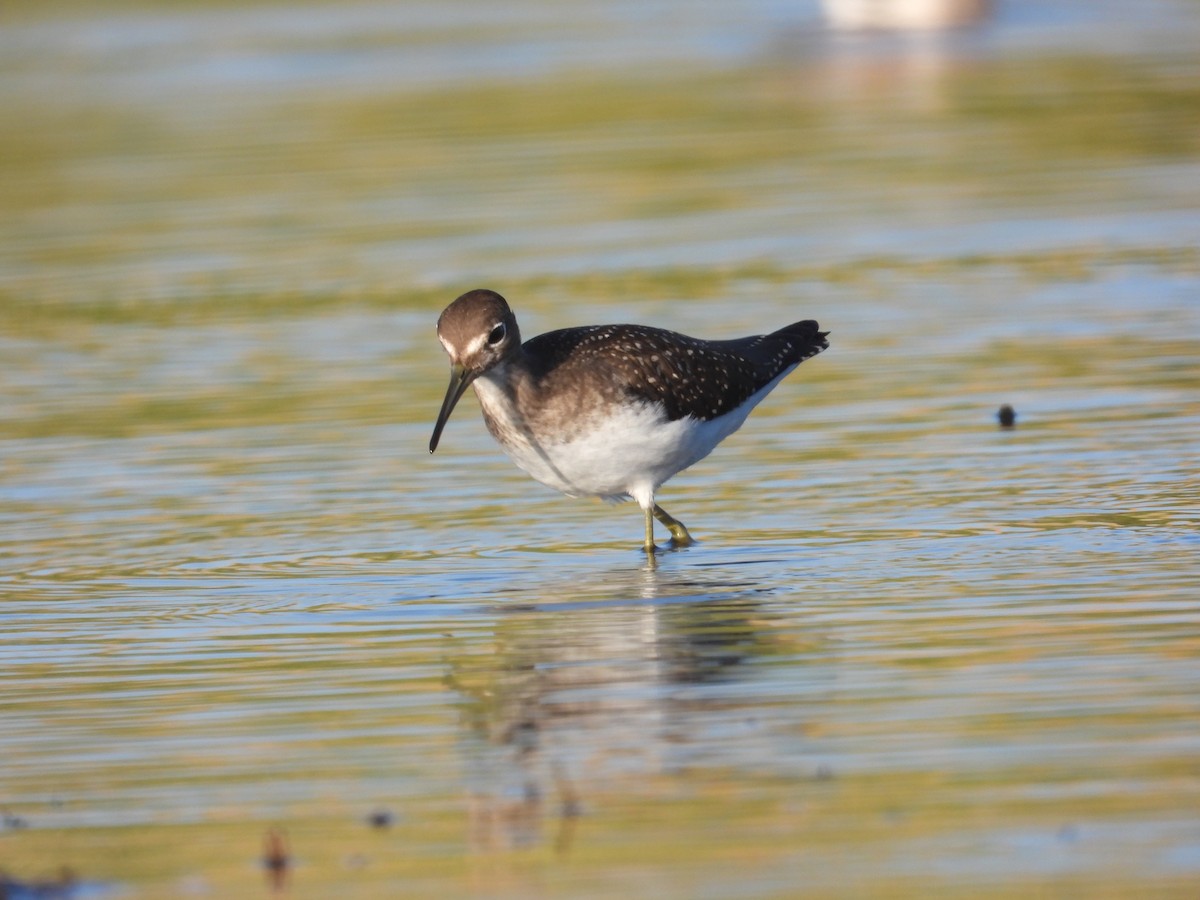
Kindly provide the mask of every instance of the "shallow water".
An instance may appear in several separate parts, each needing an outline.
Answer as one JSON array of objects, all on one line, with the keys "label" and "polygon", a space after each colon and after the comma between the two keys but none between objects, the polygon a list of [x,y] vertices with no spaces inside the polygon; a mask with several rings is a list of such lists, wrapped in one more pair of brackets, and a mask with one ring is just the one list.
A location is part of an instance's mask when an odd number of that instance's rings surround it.
[{"label": "shallow water", "polygon": [[[1200,19],[1193,5],[1149,4],[1128,22],[1117,5],[1008,3],[988,26],[938,38],[834,35],[811,7],[530,4],[318,7],[56,6],[15,10],[1,35],[0,404],[0,871],[26,889],[68,867],[80,881],[63,896],[781,896],[1191,896],[1200,877],[1200,564],[1200,375],[1200,84],[1193,52]],[[666,486],[660,499],[701,541],[646,564],[637,508],[565,499],[529,481],[496,450],[467,397],[432,457],[425,450],[447,373],[432,325],[445,302],[482,283],[508,295],[527,334],[578,323],[639,320],[709,337],[745,334],[811,316],[831,331],[832,348],[794,373],[714,455]],[[289,864],[274,887],[262,863],[267,830],[278,829]],[[1014,430],[995,424],[1002,402],[1017,408]]]}]

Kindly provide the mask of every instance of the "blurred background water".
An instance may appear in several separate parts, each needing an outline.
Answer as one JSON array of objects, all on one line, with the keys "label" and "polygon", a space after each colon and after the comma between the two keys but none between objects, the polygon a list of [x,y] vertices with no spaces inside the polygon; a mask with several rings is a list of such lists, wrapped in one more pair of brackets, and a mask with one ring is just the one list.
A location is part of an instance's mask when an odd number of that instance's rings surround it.
[{"label": "blurred background water", "polygon": [[[533,897],[1194,896],[1200,877],[1200,487],[1196,438],[1200,428],[1200,7],[1193,0],[925,2],[677,2],[63,3],[0,7],[0,881],[9,896],[444,896]],[[536,485],[506,462],[466,399],[432,459],[425,449],[447,373],[433,325],[446,302],[477,285],[508,295],[527,334],[577,324],[635,320],[710,338],[750,334],[811,316],[831,331],[832,349],[795,372],[723,447],[662,492],[701,543],[646,565],[638,510],[569,500]],[[1016,407],[1016,428],[997,427],[1000,404]]]}]

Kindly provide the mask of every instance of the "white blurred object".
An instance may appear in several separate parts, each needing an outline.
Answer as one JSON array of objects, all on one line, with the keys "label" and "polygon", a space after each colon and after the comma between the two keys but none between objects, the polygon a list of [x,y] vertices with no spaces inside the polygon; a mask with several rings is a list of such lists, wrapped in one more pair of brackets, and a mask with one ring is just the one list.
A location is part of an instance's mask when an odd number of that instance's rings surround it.
[{"label": "white blurred object", "polygon": [[833,27],[848,30],[882,29],[895,30],[930,30],[959,27],[978,21],[990,12],[991,0],[821,0],[826,16]]}]

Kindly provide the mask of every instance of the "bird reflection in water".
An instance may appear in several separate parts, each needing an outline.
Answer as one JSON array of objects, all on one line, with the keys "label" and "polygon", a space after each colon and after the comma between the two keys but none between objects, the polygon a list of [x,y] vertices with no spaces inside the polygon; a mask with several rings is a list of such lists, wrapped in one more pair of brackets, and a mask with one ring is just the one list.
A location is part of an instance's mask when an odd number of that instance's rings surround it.
[{"label": "bird reflection in water", "polygon": [[453,662],[448,684],[462,695],[462,742],[469,796],[469,839],[473,850],[484,852],[525,848],[549,842],[560,855],[569,852],[589,803],[618,788],[627,792],[629,780],[670,773],[687,765],[690,757],[707,753],[713,713],[725,716],[740,703],[704,690],[703,686],[733,681],[744,661],[769,652],[770,641],[761,631],[765,615],[747,585],[676,582],[661,590],[654,570],[648,566],[641,589],[607,601],[523,606],[497,620],[494,644]]}]

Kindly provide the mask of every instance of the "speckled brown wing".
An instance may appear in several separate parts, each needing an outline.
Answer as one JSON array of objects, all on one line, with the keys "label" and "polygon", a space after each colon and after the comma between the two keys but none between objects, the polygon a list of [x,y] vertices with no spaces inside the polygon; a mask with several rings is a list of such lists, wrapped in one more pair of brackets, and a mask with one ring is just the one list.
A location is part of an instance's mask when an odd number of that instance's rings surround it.
[{"label": "speckled brown wing", "polygon": [[706,421],[730,412],[789,368],[827,348],[826,334],[810,319],[769,334],[722,341],[707,341],[648,326],[618,325],[566,329],[542,334],[525,343],[528,358],[537,365],[531,374],[548,388],[552,382],[580,380],[591,384],[593,395],[612,400],[634,398],[661,405],[669,421],[689,416]]}]

